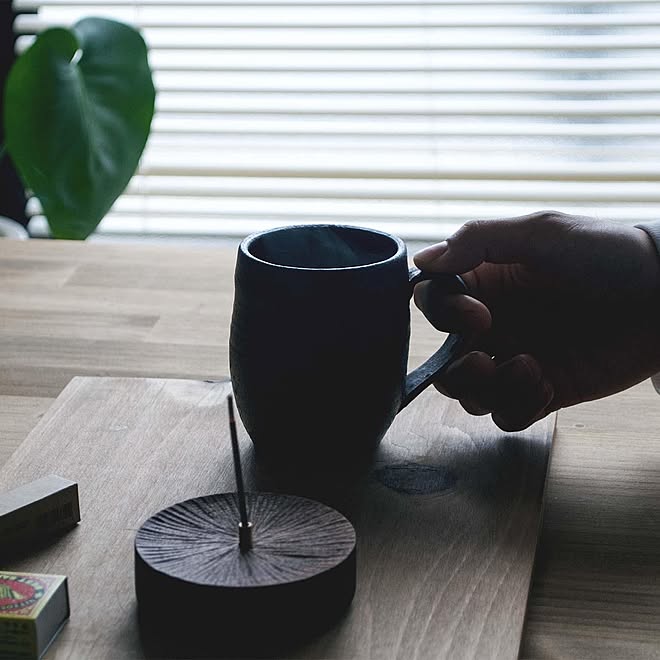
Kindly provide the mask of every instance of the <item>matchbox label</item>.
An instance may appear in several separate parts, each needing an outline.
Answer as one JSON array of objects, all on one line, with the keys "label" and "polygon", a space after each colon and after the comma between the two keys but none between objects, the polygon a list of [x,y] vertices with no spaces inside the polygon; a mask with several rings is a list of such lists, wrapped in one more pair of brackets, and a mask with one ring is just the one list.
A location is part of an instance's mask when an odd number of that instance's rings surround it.
[{"label": "matchbox label", "polygon": [[0,617],[4,614],[29,617],[34,614],[48,590],[50,583],[49,579],[40,576],[8,574],[0,573]]}]

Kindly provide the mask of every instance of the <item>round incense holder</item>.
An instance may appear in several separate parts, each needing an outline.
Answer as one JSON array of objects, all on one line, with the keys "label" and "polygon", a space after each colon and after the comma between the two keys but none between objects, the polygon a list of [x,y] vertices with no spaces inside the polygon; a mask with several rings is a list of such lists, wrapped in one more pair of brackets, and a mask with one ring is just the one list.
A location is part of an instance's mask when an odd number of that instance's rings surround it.
[{"label": "round incense holder", "polygon": [[239,502],[235,492],[190,499],[163,510],[147,520],[137,533],[135,544],[135,583],[140,624],[147,651],[150,646],[159,654],[180,655],[254,655],[299,643],[328,627],[341,616],[352,600],[356,584],[355,532],[350,522],[337,511],[319,502],[295,496],[267,493],[245,493],[252,529],[251,548],[239,545]]}]

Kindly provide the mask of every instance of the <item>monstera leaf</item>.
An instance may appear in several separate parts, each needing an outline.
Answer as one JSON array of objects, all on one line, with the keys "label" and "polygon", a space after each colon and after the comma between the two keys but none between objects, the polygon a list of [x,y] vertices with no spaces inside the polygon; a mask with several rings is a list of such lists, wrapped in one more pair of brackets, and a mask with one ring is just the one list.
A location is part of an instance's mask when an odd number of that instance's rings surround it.
[{"label": "monstera leaf", "polygon": [[84,239],[92,232],[127,185],[137,166],[148,136],[154,108],[155,93],[147,57],[147,47],[138,32],[124,24],[100,18],[85,18],[70,29],[52,28],[41,33],[32,46],[19,57],[11,70],[5,89],[5,126],[6,146],[25,184],[39,199],[53,236],[60,238]]}]

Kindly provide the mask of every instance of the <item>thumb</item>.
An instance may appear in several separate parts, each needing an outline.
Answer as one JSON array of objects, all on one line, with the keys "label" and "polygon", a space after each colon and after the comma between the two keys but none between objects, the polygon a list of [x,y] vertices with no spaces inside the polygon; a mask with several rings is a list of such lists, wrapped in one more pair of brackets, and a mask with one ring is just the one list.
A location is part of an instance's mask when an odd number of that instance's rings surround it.
[{"label": "thumb", "polygon": [[466,273],[484,262],[503,264],[539,262],[548,254],[548,245],[552,243],[560,224],[559,214],[543,212],[519,217],[495,220],[470,221],[465,224],[451,237],[445,241],[421,250],[414,257],[414,263],[419,269],[437,272]]}]

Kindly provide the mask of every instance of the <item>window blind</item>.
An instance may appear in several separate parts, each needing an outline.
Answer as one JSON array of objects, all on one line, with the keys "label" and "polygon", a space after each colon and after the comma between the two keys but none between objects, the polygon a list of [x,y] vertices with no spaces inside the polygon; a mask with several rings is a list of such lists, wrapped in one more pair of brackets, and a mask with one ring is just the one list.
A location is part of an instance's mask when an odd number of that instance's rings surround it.
[{"label": "window blind", "polygon": [[468,219],[508,216],[549,208],[633,222],[660,218],[660,2],[645,0],[610,1],[472,0],[397,2],[385,0],[244,0],[233,2],[197,0],[14,0],[19,51],[27,46],[39,30],[94,15],[120,19],[143,30],[158,91],[153,129],[138,172],[99,228],[101,232],[217,235],[242,235],[258,229],[290,223],[335,222],[382,228],[410,239],[433,240],[445,236]]}]

